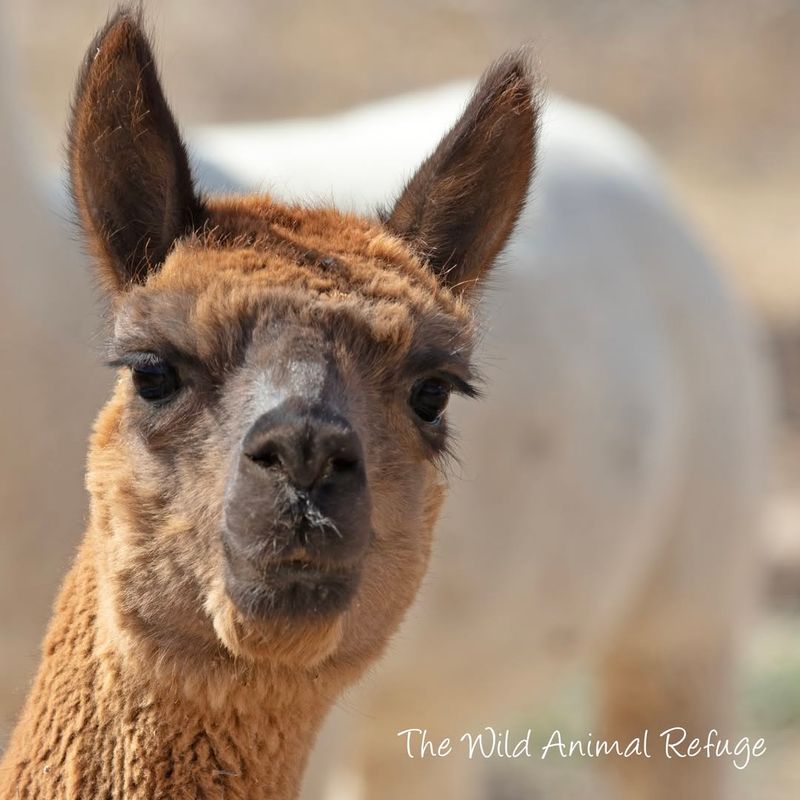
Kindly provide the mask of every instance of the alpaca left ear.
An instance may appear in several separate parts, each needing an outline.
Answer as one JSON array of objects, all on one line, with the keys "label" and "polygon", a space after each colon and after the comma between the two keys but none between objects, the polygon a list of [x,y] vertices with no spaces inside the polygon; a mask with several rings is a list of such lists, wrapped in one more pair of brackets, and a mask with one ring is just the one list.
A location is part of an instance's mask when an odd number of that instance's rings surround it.
[{"label": "alpaca left ear", "polygon": [[77,88],[69,134],[69,159],[71,190],[84,233],[98,263],[101,282],[113,292],[144,281],[163,262],[176,239],[200,225],[204,209],[194,189],[185,147],[160,85],[153,54],[138,12],[122,9],[109,22],[89,48]]},{"label": "alpaca left ear", "polygon": [[509,236],[524,205],[534,164],[539,107],[537,90],[525,52],[509,53],[486,71],[462,116],[407,184],[391,211],[383,216],[386,227],[406,241],[424,257],[443,283],[459,292],[474,286],[487,272]]}]

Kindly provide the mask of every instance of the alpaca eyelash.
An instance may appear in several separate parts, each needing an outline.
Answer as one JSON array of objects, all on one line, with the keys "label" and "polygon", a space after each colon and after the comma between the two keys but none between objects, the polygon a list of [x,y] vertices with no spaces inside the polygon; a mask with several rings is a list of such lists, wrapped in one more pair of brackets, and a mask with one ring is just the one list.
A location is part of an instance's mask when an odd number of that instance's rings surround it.
[{"label": "alpaca eyelash", "polygon": [[454,391],[459,394],[472,399],[481,397],[481,390],[475,384],[456,375],[449,373],[442,373],[437,376],[449,383]]},{"label": "alpaca eyelash", "polygon": [[124,354],[105,362],[106,367],[118,369],[121,368],[131,368],[131,369],[151,367],[168,360],[152,352],[141,352],[139,353]]},{"label": "alpaca eyelash", "polygon": [[110,357],[105,360],[104,365],[116,369],[123,368],[144,369],[164,363],[177,367],[185,367],[191,370],[205,371],[207,365],[193,354],[169,345],[150,350],[128,350],[112,344],[110,348]]},{"label": "alpaca eyelash", "polygon": [[447,383],[453,392],[471,399],[481,397],[482,393],[479,387],[473,382],[445,369],[446,370],[435,370],[429,373],[427,377],[441,380]]}]

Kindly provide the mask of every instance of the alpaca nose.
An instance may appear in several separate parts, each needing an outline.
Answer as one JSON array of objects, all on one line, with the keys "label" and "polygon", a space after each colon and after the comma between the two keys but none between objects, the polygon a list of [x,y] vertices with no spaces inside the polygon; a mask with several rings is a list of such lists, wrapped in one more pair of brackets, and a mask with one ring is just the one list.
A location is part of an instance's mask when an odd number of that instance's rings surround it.
[{"label": "alpaca nose", "polygon": [[223,533],[229,560],[241,572],[250,568],[241,566],[247,560],[261,569],[265,564],[298,557],[296,553],[325,565],[349,563],[363,554],[372,536],[370,494],[361,442],[355,430],[339,412],[324,403],[310,404],[299,398],[290,398],[257,419],[244,437],[239,456],[233,466],[225,496]]},{"label": "alpaca nose", "polygon": [[325,486],[356,484],[362,483],[364,478],[362,452],[359,438],[346,419],[332,410],[324,407],[308,408],[299,403],[285,403],[260,417],[249,431],[243,443],[243,453],[251,461],[266,471],[279,474],[296,488],[303,490],[319,489]]}]

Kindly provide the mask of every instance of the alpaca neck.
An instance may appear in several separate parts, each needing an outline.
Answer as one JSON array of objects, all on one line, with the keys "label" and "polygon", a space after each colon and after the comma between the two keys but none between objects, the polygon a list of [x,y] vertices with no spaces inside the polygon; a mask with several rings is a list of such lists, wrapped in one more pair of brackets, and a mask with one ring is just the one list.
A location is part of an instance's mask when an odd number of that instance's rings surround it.
[{"label": "alpaca neck", "polygon": [[210,704],[205,694],[190,695],[181,681],[167,682],[104,644],[94,567],[84,547],[64,586],[44,646],[43,660],[28,701],[0,768],[0,800],[23,798],[76,800],[91,797],[131,800],[158,798],[223,800],[288,800],[297,796],[305,761],[327,707],[326,691],[311,678],[289,673],[241,671],[231,677],[224,701]]}]

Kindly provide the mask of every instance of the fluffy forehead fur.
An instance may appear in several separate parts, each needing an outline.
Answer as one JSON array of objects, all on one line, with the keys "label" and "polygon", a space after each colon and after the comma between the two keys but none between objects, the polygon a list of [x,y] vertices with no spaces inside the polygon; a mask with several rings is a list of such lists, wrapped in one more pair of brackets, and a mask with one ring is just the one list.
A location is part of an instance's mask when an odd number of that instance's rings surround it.
[{"label": "fluffy forehead fur", "polygon": [[386,360],[375,365],[394,368],[415,349],[421,353],[435,349],[460,358],[467,366],[473,334],[473,307],[437,280],[433,272],[405,243],[376,222],[330,209],[280,205],[265,197],[207,200],[205,227],[177,243],[162,269],[149,277],[147,283],[115,298],[115,339],[124,346],[148,349],[160,345],[182,348],[210,364],[231,357],[253,327],[274,317],[300,325],[324,328],[351,340],[360,338],[362,347],[372,343]]}]

